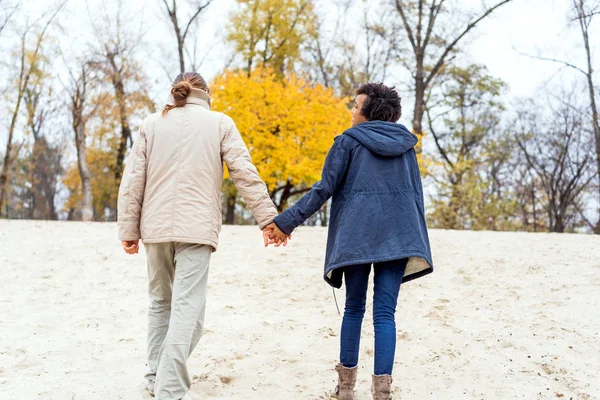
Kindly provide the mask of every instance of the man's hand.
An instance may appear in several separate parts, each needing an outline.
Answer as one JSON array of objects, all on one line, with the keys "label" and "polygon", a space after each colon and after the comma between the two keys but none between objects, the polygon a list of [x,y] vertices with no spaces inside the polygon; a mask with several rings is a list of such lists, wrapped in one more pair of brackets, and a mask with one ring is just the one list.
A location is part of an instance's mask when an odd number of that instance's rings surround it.
[{"label": "man's hand", "polygon": [[135,240],[131,241],[122,241],[122,245],[125,252],[130,255],[137,254],[139,250],[139,240]]},{"label": "man's hand", "polygon": [[289,237],[278,228],[276,224],[272,223],[266,227],[263,233],[265,240],[265,247],[269,244],[275,244],[275,247],[278,247],[283,244],[286,247],[288,240],[291,240],[291,234]]}]

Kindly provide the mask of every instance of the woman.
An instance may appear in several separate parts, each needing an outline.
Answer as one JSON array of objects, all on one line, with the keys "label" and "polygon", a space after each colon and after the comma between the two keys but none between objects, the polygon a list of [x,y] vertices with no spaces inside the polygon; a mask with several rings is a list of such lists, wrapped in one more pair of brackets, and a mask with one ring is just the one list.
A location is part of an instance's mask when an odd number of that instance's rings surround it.
[{"label": "woman", "polygon": [[415,150],[418,139],[403,126],[396,123],[401,114],[400,98],[395,90],[379,83],[369,83],[358,90],[352,115],[352,127],[336,139],[326,159],[321,180],[295,205],[275,218],[270,240],[276,242],[285,240],[296,228],[320,208],[333,195],[324,279],[333,286],[339,288],[344,278],[346,285],[345,310],[341,329],[340,362],[336,367],[339,377],[339,384],[332,395],[333,399],[354,400],[354,386],[356,381],[361,327],[365,309],[367,288],[371,265],[374,266],[374,285],[373,316],[375,332],[375,362],[372,383],[372,392],[374,400],[389,400],[390,396],[396,342],[395,311],[400,284],[432,272],[433,268],[424,211],[422,185]]},{"label": "woman", "polygon": [[186,365],[186,361],[198,342],[203,331],[209,263],[211,254],[217,247],[222,218],[220,194],[223,177],[223,162],[226,163],[234,183],[262,229],[273,221],[277,211],[251,160],[249,153],[232,119],[221,113],[211,111],[210,90],[200,74],[187,72],[177,77],[171,89],[174,104],[166,106],[162,112],[151,115],[143,122],[127,163],[119,191],[118,210],[119,237],[126,252],[130,254],[137,253],[139,240],[143,240],[147,252],[150,302],[148,320],[148,368],[146,388],[159,400],[179,400],[186,396],[191,384]]}]

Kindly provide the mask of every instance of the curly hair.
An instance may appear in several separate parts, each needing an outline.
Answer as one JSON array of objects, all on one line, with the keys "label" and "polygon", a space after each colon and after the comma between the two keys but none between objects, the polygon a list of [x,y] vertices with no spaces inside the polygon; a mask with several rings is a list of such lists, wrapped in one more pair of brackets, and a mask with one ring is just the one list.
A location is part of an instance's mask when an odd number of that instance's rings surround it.
[{"label": "curly hair", "polygon": [[394,87],[389,87],[381,83],[368,83],[361,86],[357,91],[357,95],[365,94],[367,98],[362,106],[361,113],[368,121],[377,120],[392,122],[396,122],[401,116],[402,109],[401,104],[401,99]]}]

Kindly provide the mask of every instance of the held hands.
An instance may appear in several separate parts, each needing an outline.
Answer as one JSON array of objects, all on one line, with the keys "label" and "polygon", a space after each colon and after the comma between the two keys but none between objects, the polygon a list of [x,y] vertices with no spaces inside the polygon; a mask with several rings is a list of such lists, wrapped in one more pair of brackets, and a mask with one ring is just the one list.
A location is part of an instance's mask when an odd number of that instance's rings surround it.
[{"label": "held hands", "polygon": [[288,236],[284,233],[273,223],[270,223],[263,231],[263,236],[265,247],[266,247],[270,244],[275,244],[275,247],[279,247],[281,245],[286,246],[288,241],[291,240],[291,236],[292,235]]},{"label": "held hands", "polygon": [[139,240],[134,240],[132,241],[122,241],[122,245],[124,250],[126,253],[131,255],[136,254],[139,252]]},{"label": "held hands", "polygon": [[[286,246],[289,240],[291,240],[291,236],[292,235],[288,236],[284,233],[273,223],[272,223],[263,229],[263,238],[265,247],[268,247],[268,245],[273,244],[277,247],[282,246],[280,245]],[[139,240],[133,240],[131,241],[122,241],[122,245],[123,249],[127,254],[131,255],[138,254],[139,250]]]}]

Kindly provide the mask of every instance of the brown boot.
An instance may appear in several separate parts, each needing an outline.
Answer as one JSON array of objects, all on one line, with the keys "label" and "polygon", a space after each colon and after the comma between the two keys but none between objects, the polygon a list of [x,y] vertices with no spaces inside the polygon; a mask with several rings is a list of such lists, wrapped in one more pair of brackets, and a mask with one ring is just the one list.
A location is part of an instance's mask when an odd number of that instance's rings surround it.
[{"label": "brown boot", "polygon": [[392,400],[390,395],[391,389],[392,379],[391,375],[373,375],[371,392],[373,396],[373,400]]},{"label": "brown boot", "polygon": [[354,400],[354,387],[356,382],[357,376],[357,367],[351,368],[346,368],[340,363],[334,368],[338,372],[339,380],[334,393],[331,394],[330,399],[345,400]]}]

